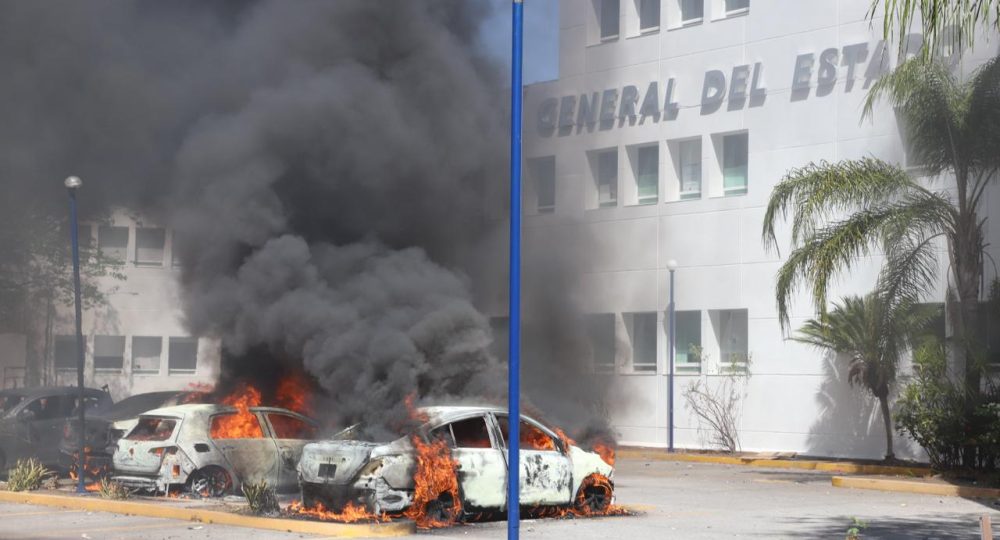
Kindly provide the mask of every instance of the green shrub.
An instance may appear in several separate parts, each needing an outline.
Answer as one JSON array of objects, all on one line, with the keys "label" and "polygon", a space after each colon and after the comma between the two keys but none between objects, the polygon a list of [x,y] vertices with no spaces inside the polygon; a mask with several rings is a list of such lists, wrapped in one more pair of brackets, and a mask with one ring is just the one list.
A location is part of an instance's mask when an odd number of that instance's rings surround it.
[{"label": "green shrub", "polygon": [[274,515],[278,514],[280,510],[275,490],[268,485],[266,481],[262,480],[260,482],[242,483],[242,491],[247,501],[250,512],[256,515]]},{"label": "green shrub", "polygon": [[917,349],[914,355],[915,376],[910,384],[904,389],[897,402],[896,422],[899,431],[910,436],[925,449],[933,466],[939,470],[964,469],[987,471],[996,470],[1000,464],[1000,402],[993,391],[979,397],[965,389],[962,383],[950,380],[947,375],[946,351],[940,343],[929,342]]},{"label": "green shrub", "polygon": [[102,498],[118,500],[125,500],[130,498],[133,493],[133,491],[117,481],[105,477],[100,480],[98,493]]},{"label": "green shrub", "polygon": [[54,475],[54,473],[45,467],[35,458],[18,460],[13,468],[8,470],[8,476],[7,489],[11,491],[29,491],[38,490],[42,485],[45,480]]}]

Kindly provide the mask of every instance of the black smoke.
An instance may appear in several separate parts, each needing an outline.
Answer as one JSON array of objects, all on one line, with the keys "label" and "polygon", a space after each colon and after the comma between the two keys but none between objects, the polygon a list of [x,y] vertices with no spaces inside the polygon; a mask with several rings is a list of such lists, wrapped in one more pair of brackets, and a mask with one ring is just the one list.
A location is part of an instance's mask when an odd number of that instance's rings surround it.
[{"label": "black smoke", "polygon": [[[206,2],[192,1],[6,2],[0,5],[0,61],[7,83],[0,86],[4,123],[0,130],[0,165],[9,196],[62,201],[57,180],[71,174],[82,175],[91,212],[118,205],[136,209],[176,230],[175,248],[182,263],[182,304],[190,332],[222,339],[226,377],[253,376],[263,349],[277,362],[301,365],[332,399],[328,411],[338,423],[396,417],[407,394],[438,400],[478,398],[501,401],[505,391],[503,361],[490,354],[490,321],[474,307],[473,297],[502,297],[506,276],[505,203],[507,188],[507,91],[503,66],[478,49],[478,31],[493,7],[489,2],[396,0]],[[588,347],[569,299],[575,262],[568,245],[548,250],[526,292],[526,393],[558,421],[580,426],[592,423],[603,385],[584,376]]]}]

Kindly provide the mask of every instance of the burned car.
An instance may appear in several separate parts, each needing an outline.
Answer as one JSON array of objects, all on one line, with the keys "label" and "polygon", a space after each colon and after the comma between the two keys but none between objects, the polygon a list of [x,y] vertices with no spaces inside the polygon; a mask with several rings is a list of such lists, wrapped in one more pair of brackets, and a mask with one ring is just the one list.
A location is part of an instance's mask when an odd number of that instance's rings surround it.
[{"label": "burned car", "polygon": [[[59,468],[62,464],[60,458],[59,443],[66,420],[78,418],[79,389],[75,387],[43,387],[5,390],[0,396],[0,406],[4,411],[0,421],[0,471],[6,473],[7,467],[22,458],[35,457],[43,464],[51,468]],[[112,397],[104,390],[84,388],[84,402],[86,415],[108,407],[112,404]]]},{"label": "burned car", "polygon": [[304,445],[315,438],[318,426],[313,420],[287,409],[268,407],[241,408],[215,404],[186,404],[149,411],[141,415],[135,427],[119,441],[113,457],[114,479],[131,488],[165,493],[174,487],[182,487],[204,496],[221,496],[232,492],[243,483],[265,481],[279,491],[294,491],[297,486],[296,466]]},{"label": "burned car", "polygon": [[[358,504],[374,514],[406,512],[414,504],[416,459],[415,441],[447,441],[458,482],[458,505],[448,493],[428,502],[421,512],[430,513],[459,508],[456,518],[474,513],[500,511],[506,509],[507,445],[508,414],[506,409],[486,407],[428,407],[417,410],[418,416],[427,420],[411,433],[385,443],[363,436],[365,426],[352,426],[334,439],[305,445],[299,467],[302,503],[306,507],[320,506],[337,511]],[[613,468],[596,453],[583,450],[541,423],[527,416],[522,416],[520,426],[520,505],[528,507],[563,507],[586,506],[587,512],[600,512],[610,507],[613,496]]]}]

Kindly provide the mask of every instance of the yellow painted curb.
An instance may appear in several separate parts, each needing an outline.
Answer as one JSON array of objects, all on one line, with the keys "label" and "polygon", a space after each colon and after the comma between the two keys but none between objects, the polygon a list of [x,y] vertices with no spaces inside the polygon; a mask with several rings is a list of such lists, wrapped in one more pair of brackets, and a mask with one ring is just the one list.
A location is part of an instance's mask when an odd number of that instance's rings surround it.
[{"label": "yellow painted curb", "polygon": [[0,491],[0,501],[75,509],[198,522],[270,530],[348,538],[369,537],[393,537],[409,535],[415,533],[415,523],[407,521],[393,522],[381,524],[349,524],[289,519],[265,518],[219,511],[181,507],[174,503],[159,504],[130,501],[116,501],[87,496],[74,496],[43,493]]},{"label": "yellow painted curb", "polygon": [[1000,489],[909,481],[903,480],[872,478],[848,477],[834,476],[831,480],[833,486],[838,487],[923,494],[942,496],[951,496],[985,498],[1000,498]]},{"label": "yellow painted curb", "polygon": [[880,465],[845,462],[810,460],[763,459],[747,457],[677,453],[661,451],[630,449],[618,449],[615,456],[625,459],[638,459],[734,465],[769,468],[809,470],[850,474],[896,475],[900,476],[925,477],[934,474],[930,468]]}]

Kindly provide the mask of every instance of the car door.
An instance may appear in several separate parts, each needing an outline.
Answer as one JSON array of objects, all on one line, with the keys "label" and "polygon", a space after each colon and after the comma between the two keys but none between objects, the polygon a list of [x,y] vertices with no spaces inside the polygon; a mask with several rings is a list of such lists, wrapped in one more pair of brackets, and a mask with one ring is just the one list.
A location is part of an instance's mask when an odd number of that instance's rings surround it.
[{"label": "car door", "polygon": [[245,483],[265,481],[272,486],[278,485],[278,465],[277,450],[273,440],[265,435],[261,425],[261,419],[256,413],[242,414],[239,422],[241,429],[237,432],[218,428],[221,424],[232,423],[238,412],[213,415],[211,433],[212,441],[225,458],[236,477],[232,479],[234,486]]},{"label": "car door", "polygon": [[317,435],[317,428],[316,424],[302,416],[289,413],[273,411],[268,411],[264,413],[270,432],[277,450],[277,489],[285,491],[292,490],[298,485],[297,470],[298,463],[301,458],[303,448],[306,444],[315,440]]},{"label": "car door", "polygon": [[53,395],[39,398],[29,403],[27,409],[32,411],[32,417],[27,423],[27,433],[33,453],[42,463],[49,466],[58,465],[59,459],[58,446],[62,436],[62,432],[66,419],[70,417],[75,405],[74,397],[67,395]]},{"label": "car door", "polygon": [[457,473],[464,511],[474,511],[480,509],[501,509],[504,505],[506,497],[506,463],[498,442],[493,439],[486,415],[481,414],[453,421],[434,429],[430,434],[431,438],[442,437],[448,441],[452,449],[452,456],[458,462]]},{"label": "car door", "polygon": [[[520,469],[519,474],[520,506],[557,505],[569,504],[572,497],[572,465],[554,436],[526,417],[522,417],[520,424]],[[505,459],[508,440],[508,415],[495,415],[505,448]]]}]

